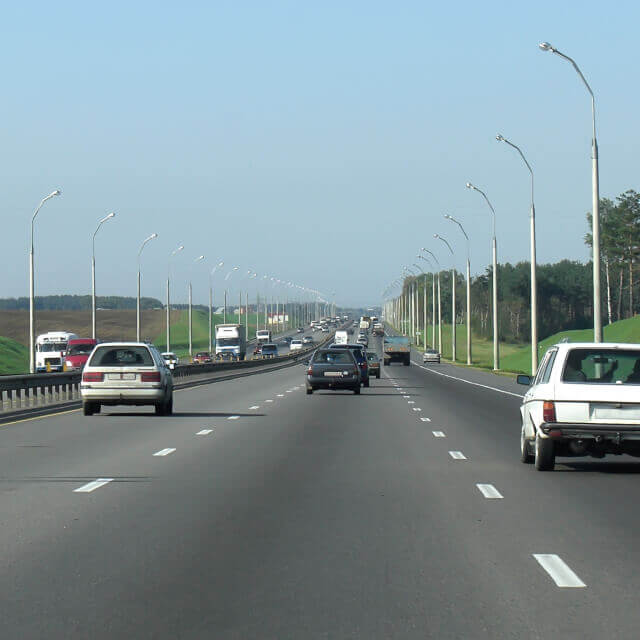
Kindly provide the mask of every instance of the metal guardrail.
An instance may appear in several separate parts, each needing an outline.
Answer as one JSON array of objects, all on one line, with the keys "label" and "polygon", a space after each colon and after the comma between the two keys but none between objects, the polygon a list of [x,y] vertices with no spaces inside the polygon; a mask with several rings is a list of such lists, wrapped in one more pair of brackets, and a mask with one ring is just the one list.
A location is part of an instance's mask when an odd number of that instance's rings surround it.
[{"label": "metal guardrail", "polygon": [[[0,416],[4,413],[37,408],[55,404],[72,403],[80,400],[81,371],[52,373],[0,376]],[[178,365],[172,372],[175,382],[188,377],[229,370],[239,371],[282,363],[297,361],[307,356],[313,351],[327,342],[326,340],[309,348],[285,355],[271,358],[237,361],[221,361],[208,364],[198,364]]]}]

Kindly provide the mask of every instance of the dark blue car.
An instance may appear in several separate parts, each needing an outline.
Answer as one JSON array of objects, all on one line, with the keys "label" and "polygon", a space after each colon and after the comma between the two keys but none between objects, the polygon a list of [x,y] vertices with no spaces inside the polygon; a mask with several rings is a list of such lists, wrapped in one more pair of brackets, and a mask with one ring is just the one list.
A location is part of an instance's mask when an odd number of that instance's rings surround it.
[{"label": "dark blue car", "polygon": [[370,387],[369,374],[369,370],[366,352],[366,348],[362,345],[358,344],[338,344],[332,343],[329,347],[329,349],[348,349],[352,351],[360,368],[361,378],[364,387]]}]

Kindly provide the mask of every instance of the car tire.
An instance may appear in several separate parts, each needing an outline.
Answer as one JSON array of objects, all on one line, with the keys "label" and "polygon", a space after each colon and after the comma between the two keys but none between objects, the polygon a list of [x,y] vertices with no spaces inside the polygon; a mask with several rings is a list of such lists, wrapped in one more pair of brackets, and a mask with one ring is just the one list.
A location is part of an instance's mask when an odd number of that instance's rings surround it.
[{"label": "car tire", "polygon": [[83,415],[85,416],[89,416],[93,415],[95,410],[94,407],[94,403],[92,402],[83,402]]},{"label": "car tire", "polygon": [[531,453],[529,441],[525,438],[524,425],[521,429],[520,444],[520,459],[522,463],[527,464],[532,464],[534,461],[534,455]]},{"label": "car tire", "polygon": [[370,381],[368,378],[367,380],[363,382],[363,386],[367,388],[371,387],[370,386]]},{"label": "car tire", "polygon": [[361,394],[361,390],[359,386],[353,389],[353,391],[355,395],[359,395]]},{"label": "car tire", "polygon": [[535,468],[539,471],[553,471],[555,464],[555,443],[550,438],[542,438],[538,435],[536,435],[535,444]]},{"label": "car tire", "polygon": [[307,387],[306,390],[306,394],[309,395],[313,394],[313,388],[309,387]]},{"label": "car tire", "polygon": [[379,379],[380,379],[381,375],[379,371],[378,371],[376,375],[376,378]]},{"label": "car tire", "polygon": [[403,362],[404,366],[410,366],[410,361],[408,360],[406,360]]},{"label": "car tire", "polygon": [[160,416],[166,415],[165,414],[165,403],[164,401],[160,403],[156,403],[154,406],[155,411],[155,415]]},{"label": "car tire", "polygon": [[384,360],[383,362],[384,366],[388,366],[390,365],[390,361],[388,360]]}]

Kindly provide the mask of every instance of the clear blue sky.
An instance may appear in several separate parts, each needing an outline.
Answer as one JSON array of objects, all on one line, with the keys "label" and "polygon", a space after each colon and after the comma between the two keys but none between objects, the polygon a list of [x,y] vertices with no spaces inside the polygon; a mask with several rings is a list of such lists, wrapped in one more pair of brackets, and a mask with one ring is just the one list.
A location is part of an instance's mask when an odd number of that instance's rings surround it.
[{"label": "clear blue sky", "polygon": [[[490,259],[490,215],[480,196],[463,187],[468,179],[485,190],[497,209],[499,260],[513,262],[528,258],[528,175],[514,151],[494,140],[499,131],[522,147],[535,171],[539,262],[589,258],[583,239],[591,197],[589,98],[573,69],[559,58],[538,50],[537,43],[545,39],[576,59],[597,95],[602,196],[612,197],[629,188],[639,189],[638,4],[630,2],[444,3],[406,2],[266,2],[10,3],[4,6],[0,50],[3,60],[0,155],[2,242],[0,297],[28,295],[28,236],[30,215],[40,198],[58,186],[64,193],[42,209],[36,227],[37,294],[89,293],[90,239],[98,219],[113,209],[118,217],[104,226],[97,242],[98,292],[135,296],[136,252],[141,241],[154,230],[160,235],[143,253],[143,294],[163,297],[168,253],[180,242],[187,248],[175,261],[176,299],[185,299],[190,260],[204,253],[210,266],[218,259],[337,295],[340,305],[378,303],[381,291],[424,245],[446,258],[432,237],[434,231],[450,239],[463,267],[464,247],[459,230],[441,217],[446,211],[463,221],[472,239],[472,272],[482,272]],[[194,299],[203,303],[207,296],[207,268],[193,269]]]}]

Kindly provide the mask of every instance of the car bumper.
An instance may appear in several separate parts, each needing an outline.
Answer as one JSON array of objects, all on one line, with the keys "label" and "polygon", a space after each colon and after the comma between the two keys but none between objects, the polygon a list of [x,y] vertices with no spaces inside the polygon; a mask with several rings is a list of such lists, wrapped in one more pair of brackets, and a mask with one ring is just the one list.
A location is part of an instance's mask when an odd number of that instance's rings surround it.
[{"label": "car bumper", "polygon": [[427,357],[423,358],[423,363],[440,363],[440,358],[438,357]]},{"label": "car bumper", "polygon": [[618,443],[624,440],[640,440],[640,425],[622,424],[580,423],[541,423],[540,429],[544,435],[554,440],[577,440],[614,441]]},{"label": "car bumper", "polygon": [[81,386],[81,397],[83,401],[99,402],[103,404],[124,405],[137,405],[152,404],[162,401],[166,396],[166,391],[163,387],[156,388],[140,389],[118,388],[87,388]]}]

